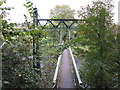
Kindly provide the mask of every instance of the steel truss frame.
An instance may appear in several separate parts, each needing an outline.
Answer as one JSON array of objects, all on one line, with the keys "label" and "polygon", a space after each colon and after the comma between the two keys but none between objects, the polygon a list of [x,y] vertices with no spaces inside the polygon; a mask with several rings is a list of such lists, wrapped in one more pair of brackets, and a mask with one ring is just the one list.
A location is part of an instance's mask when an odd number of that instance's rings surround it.
[{"label": "steel truss frame", "polygon": [[[78,29],[77,26],[73,26],[74,24],[78,24],[79,21],[83,21],[84,20],[74,19],[38,19],[38,21],[37,21],[41,26],[43,30],[44,29],[45,29],[47,25],[51,25],[51,28],[46,28],[49,29]],[[43,21],[47,22],[43,25],[41,25],[41,22],[43,22]],[[60,27],[61,25],[61,24],[65,27]],[[70,24],[69,25],[67,24],[69,21]],[[56,22],[57,24],[58,25],[55,24]]]},{"label": "steel truss frame", "polygon": [[[38,26],[40,25],[42,28],[43,29],[74,29],[74,30],[79,28],[76,26],[74,28],[74,24],[78,24],[79,21],[83,21],[85,20],[73,19],[38,19],[38,12],[37,8],[33,8],[33,17],[34,29]],[[38,35],[34,34],[33,37],[33,59],[34,63],[33,61],[33,67],[39,67],[40,69],[40,65],[37,65],[37,60],[41,59],[39,57],[39,42],[37,38],[38,38]],[[51,25],[51,28],[47,28],[47,25]],[[45,24],[41,24],[44,20],[46,23]],[[64,27],[60,27],[61,23]],[[69,25],[67,24],[69,21]],[[56,22],[57,24],[58,25],[55,24]]]}]

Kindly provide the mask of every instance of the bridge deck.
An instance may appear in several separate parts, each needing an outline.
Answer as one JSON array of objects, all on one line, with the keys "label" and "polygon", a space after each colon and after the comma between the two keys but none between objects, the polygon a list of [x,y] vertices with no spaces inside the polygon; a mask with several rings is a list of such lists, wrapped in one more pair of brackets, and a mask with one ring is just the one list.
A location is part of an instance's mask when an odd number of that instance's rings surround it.
[{"label": "bridge deck", "polygon": [[70,60],[69,53],[67,49],[65,49],[63,53],[62,60],[61,64],[62,62],[61,66],[60,71],[60,88],[74,88],[73,73],[72,75],[71,65],[72,67]]}]

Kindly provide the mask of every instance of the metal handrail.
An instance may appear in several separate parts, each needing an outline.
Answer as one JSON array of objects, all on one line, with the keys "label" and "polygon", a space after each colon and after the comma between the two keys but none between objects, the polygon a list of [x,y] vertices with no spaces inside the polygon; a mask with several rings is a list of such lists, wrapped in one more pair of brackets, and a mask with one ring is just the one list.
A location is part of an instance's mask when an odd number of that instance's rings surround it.
[{"label": "metal handrail", "polygon": [[60,66],[61,59],[62,55],[61,54],[58,58],[57,65],[56,67],[54,76],[53,81],[53,89],[57,88],[58,76],[58,74]]},{"label": "metal handrail", "polygon": [[4,41],[0,47],[1,50],[2,48],[7,42],[7,39],[6,41]]},{"label": "metal handrail", "polygon": [[77,66],[72,52],[71,47],[69,47],[69,51],[72,59],[72,61],[74,72],[76,76],[77,80],[76,83],[78,83],[78,85],[80,88],[84,88],[83,83],[81,80],[79,72],[77,68]]}]

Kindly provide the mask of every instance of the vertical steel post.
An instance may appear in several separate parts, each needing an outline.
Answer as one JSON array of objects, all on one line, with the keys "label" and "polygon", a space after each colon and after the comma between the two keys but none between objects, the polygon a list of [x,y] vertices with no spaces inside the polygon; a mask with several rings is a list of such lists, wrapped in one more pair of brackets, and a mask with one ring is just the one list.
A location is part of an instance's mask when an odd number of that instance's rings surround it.
[{"label": "vertical steel post", "polygon": [[[36,67],[37,65],[37,60],[39,56],[38,55],[38,48],[39,50],[38,46],[39,48],[38,43],[37,39],[38,41],[38,39],[36,34],[34,32],[33,37],[33,67]],[[37,8],[33,8],[33,18],[34,28],[35,30],[38,25],[38,13]]]},{"label": "vertical steel post", "polygon": [[62,30],[60,30],[60,44],[62,44]]},{"label": "vertical steel post", "polygon": [[69,30],[69,41],[71,37],[70,38],[71,34]]}]

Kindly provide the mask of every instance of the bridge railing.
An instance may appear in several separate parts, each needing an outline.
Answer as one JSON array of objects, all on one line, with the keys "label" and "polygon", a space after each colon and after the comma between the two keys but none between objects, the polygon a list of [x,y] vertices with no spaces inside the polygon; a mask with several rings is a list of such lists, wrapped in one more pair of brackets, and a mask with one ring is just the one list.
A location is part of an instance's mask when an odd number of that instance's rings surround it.
[{"label": "bridge railing", "polygon": [[69,49],[70,55],[72,59],[73,69],[75,81],[75,83],[78,89],[79,88],[84,89],[86,87],[83,86],[83,82],[81,80],[79,72],[77,68],[77,66],[72,52],[71,47],[69,47]]},{"label": "bridge railing", "polygon": [[3,42],[1,46],[0,44],[0,49],[2,49],[2,48],[7,42],[7,40]]},{"label": "bridge railing", "polygon": [[56,67],[54,76],[53,81],[53,89],[57,89],[58,84],[57,86],[58,82],[58,76],[60,65],[62,55],[61,54],[58,58],[57,65]]}]

